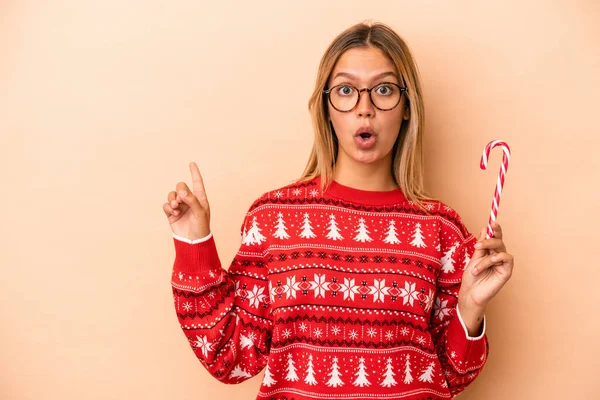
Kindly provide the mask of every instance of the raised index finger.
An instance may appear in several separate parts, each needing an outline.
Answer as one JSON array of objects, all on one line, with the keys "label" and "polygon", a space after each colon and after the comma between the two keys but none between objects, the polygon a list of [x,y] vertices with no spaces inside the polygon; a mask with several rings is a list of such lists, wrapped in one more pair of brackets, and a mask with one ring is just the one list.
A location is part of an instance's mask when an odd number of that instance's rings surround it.
[{"label": "raised index finger", "polygon": [[200,173],[199,169],[195,162],[190,162],[189,167],[192,177],[192,190],[196,195],[200,194],[204,197],[206,195],[203,180]]}]

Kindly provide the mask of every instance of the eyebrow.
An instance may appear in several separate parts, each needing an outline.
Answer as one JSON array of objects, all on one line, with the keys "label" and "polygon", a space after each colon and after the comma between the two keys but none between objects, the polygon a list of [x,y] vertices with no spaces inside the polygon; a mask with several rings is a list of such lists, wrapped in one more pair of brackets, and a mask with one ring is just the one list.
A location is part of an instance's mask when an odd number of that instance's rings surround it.
[{"label": "eyebrow", "polygon": [[[340,72],[336,74],[332,80],[334,80],[339,77],[346,77],[350,79],[357,79],[357,77],[356,76],[346,72]],[[375,80],[391,75],[397,78],[395,73],[391,71],[387,71],[376,75],[371,78]]]}]

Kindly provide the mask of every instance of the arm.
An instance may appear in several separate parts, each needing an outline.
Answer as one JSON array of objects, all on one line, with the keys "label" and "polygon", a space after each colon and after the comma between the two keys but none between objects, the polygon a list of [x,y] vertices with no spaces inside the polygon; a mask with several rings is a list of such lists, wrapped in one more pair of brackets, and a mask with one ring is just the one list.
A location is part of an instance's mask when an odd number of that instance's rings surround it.
[{"label": "arm", "polygon": [[[453,220],[441,220],[441,249],[442,253],[441,266],[437,282],[437,290],[430,322],[430,330],[446,379],[449,388],[454,397],[462,391],[478,376],[486,361],[489,350],[487,337],[485,333],[486,327],[485,317],[481,311],[468,308],[458,307],[458,295],[464,270],[474,252],[475,236],[469,233],[456,214]],[[478,311],[482,320],[479,325],[471,321],[473,317],[477,318]]]},{"label": "arm", "polygon": [[[249,241],[242,244],[228,270],[222,269],[213,237],[210,234],[204,238],[191,241],[174,235],[176,255],[173,268],[172,287],[176,311],[181,327],[198,359],[214,377],[225,383],[239,383],[256,375],[265,367],[268,357],[272,324],[270,313],[268,290],[266,254],[262,245]],[[244,224],[249,221],[250,209],[244,220]]]}]

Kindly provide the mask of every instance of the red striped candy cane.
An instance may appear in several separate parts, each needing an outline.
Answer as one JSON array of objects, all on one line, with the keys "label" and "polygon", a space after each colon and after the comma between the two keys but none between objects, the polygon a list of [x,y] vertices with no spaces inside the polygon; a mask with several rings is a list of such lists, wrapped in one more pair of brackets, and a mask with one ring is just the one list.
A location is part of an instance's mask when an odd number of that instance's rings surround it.
[{"label": "red striped candy cane", "polygon": [[486,171],[490,152],[494,147],[499,146],[503,148],[503,156],[501,168],[499,172],[497,183],[492,204],[490,216],[488,223],[486,240],[494,237],[491,223],[496,220],[497,215],[500,202],[500,198],[510,158],[510,149],[507,143],[503,141],[496,140],[487,144],[481,157],[480,168]]}]

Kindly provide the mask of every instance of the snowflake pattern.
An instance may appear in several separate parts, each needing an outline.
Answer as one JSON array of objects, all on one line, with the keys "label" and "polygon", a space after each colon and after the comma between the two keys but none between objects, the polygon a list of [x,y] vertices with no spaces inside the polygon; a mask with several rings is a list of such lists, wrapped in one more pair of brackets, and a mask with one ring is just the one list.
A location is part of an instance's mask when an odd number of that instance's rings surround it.
[{"label": "snowflake pattern", "polygon": [[389,292],[390,288],[385,286],[385,279],[380,280],[376,279],[374,279],[374,285],[370,287],[370,289],[369,294],[373,294],[374,296],[373,300],[375,302],[379,301],[384,302],[384,297],[385,295],[389,295]]},{"label": "snowflake pattern", "polygon": [[450,315],[450,310],[451,309],[447,308],[448,300],[441,300],[438,296],[435,300],[435,304],[433,308],[434,316],[442,321],[446,316]]},{"label": "snowflake pattern", "polygon": [[184,302],[183,308],[187,311],[185,312],[189,312],[190,311],[192,307],[191,303],[187,302],[185,304]]},{"label": "snowflake pattern", "polygon": [[434,291],[430,289],[430,291],[426,296],[424,302],[424,308],[425,312],[429,312],[429,311],[432,307],[434,301],[435,293]]},{"label": "snowflake pattern", "polygon": [[254,287],[252,291],[247,293],[247,297],[250,303],[250,306],[257,308],[258,308],[260,302],[264,302],[264,297],[265,299],[266,294],[263,293],[265,288],[266,287],[259,287],[255,284]]},{"label": "snowflake pattern", "polygon": [[209,351],[213,351],[213,344],[208,342],[208,340],[207,336],[203,336],[202,339],[200,336],[196,336],[197,340],[194,343],[196,347],[200,349],[205,358],[206,357],[207,357]]},{"label": "snowflake pattern", "polygon": [[321,275],[315,274],[314,277],[314,281],[311,282],[311,289],[315,291],[314,292],[315,297],[325,297],[325,293],[329,288],[329,282],[326,282],[326,276],[325,274]]},{"label": "snowflake pattern", "polygon": [[411,306],[413,306],[414,300],[418,300],[418,296],[419,294],[416,290],[415,288],[416,284],[414,283],[410,284],[407,280],[405,283],[405,287],[402,289],[400,289],[400,295],[402,296],[403,300],[403,305],[410,303]]}]

